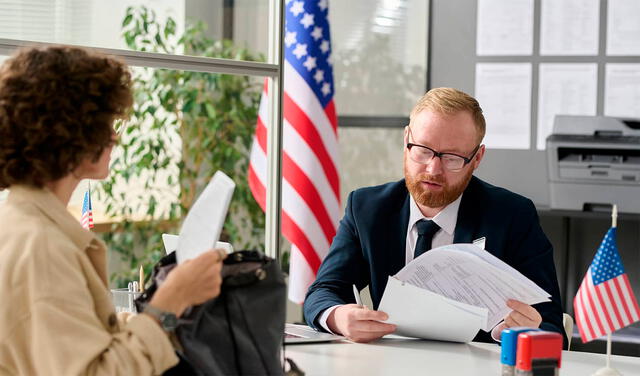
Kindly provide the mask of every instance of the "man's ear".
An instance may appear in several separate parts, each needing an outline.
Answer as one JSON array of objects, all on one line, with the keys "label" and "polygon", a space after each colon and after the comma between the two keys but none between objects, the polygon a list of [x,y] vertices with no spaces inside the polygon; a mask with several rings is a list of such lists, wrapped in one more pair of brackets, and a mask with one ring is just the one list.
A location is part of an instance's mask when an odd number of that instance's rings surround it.
[{"label": "man's ear", "polygon": [[477,169],[480,163],[484,156],[485,150],[485,146],[486,145],[482,144],[473,158],[474,170]]},{"label": "man's ear", "polygon": [[403,144],[403,148],[407,146],[405,145],[409,142],[408,138],[409,132],[409,127],[408,125],[404,127]]}]

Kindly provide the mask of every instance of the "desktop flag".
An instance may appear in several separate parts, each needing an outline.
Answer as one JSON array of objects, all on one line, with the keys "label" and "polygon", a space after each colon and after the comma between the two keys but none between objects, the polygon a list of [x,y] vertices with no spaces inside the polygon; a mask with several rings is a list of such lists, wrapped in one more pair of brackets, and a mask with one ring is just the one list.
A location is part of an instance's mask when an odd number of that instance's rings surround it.
[{"label": "desktop flag", "polygon": [[[292,243],[289,276],[289,299],[302,304],[307,289],[312,282],[335,234],[340,216],[340,193],[339,186],[337,121],[333,97],[334,91],[327,0],[286,1],[286,22],[283,106],[284,110],[282,168],[283,179],[282,190],[282,230],[284,237]],[[268,119],[267,85],[265,85],[259,111],[249,168],[249,183],[252,194],[264,211],[266,206],[267,140],[267,130],[265,124]]]},{"label": "desktop flag", "polygon": [[94,226],[92,212],[92,207],[91,203],[90,192],[88,188],[84,196],[82,208],[81,223],[82,227],[86,229],[90,229],[95,227]]},{"label": "desktop flag", "polygon": [[577,325],[583,342],[588,342],[640,320],[640,309],[622,264],[616,245],[616,228],[612,227],[608,231],[595,256],[583,280],[574,300],[574,311]]}]

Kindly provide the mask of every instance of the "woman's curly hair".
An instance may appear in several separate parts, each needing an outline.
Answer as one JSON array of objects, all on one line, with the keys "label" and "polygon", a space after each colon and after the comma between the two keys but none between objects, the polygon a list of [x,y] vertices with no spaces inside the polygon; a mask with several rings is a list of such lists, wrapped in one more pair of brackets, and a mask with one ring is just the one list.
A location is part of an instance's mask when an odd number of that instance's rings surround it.
[{"label": "woman's curly hair", "polygon": [[45,48],[29,48],[20,50],[0,67],[0,190],[15,184],[24,184],[38,187],[66,176],[88,157],[96,161],[102,152],[112,141],[113,123],[115,119],[126,117],[132,105],[132,79],[128,68],[125,64],[110,57],[75,47],[56,46]]}]

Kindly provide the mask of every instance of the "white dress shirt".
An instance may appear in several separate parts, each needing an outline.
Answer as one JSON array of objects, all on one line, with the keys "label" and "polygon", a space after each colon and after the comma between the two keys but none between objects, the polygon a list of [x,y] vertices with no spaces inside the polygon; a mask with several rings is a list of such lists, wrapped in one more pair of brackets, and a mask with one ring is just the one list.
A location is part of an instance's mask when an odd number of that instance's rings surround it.
[{"label": "white dress shirt", "polygon": [[453,244],[454,232],[456,226],[458,213],[462,195],[453,202],[448,205],[432,218],[425,217],[420,210],[412,196],[410,203],[410,213],[407,231],[406,242],[406,250],[405,265],[413,260],[414,256],[415,247],[418,237],[417,227],[414,225],[419,221],[423,219],[431,220],[437,224],[440,228],[433,236],[430,249],[446,245]]}]

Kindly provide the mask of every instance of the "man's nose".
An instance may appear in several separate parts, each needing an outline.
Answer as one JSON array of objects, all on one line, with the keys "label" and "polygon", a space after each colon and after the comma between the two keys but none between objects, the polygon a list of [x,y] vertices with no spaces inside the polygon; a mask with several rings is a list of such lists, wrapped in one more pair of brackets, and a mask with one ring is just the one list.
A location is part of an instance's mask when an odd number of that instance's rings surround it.
[{"label": "man's nose", "polygon": [[444,171],[442,163],[442,161],[439,157],[435,156],[425,165],[425,172],[432,175],[438,175],[443,173]]}]

